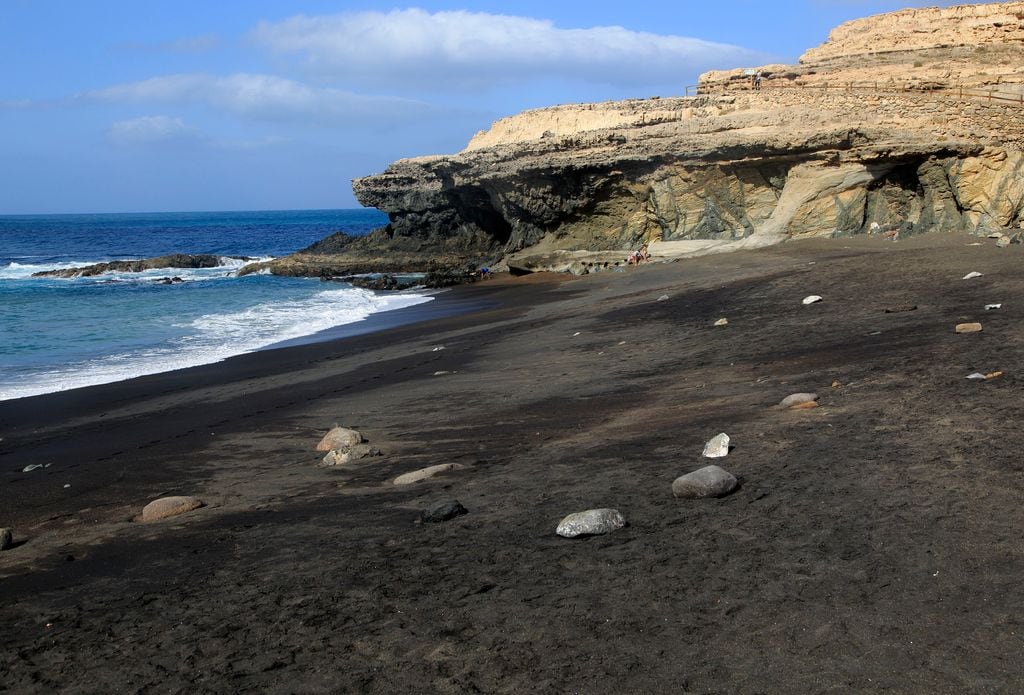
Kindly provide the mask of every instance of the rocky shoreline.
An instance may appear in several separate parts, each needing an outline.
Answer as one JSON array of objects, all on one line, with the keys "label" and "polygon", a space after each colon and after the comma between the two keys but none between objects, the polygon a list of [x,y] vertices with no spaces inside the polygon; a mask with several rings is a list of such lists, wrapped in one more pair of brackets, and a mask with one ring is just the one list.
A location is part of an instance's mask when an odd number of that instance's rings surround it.
[{"label": "rocky shoreline", "polygon": [[474,137],[462,153],[399,160],[382,172],[352,182],[359,202],[389,213],[389,224],[363,239],[333,239],[262,266],[274,274],[305,275],[492,267],[520,272],[565,271],[579,274],[622,263],[629,252],[647,243],[657,258],[691,256],[691,250],[658,250],[659,245],[711,241],[716,252],[773,244],[790,239],[898,233],[902,238],[929,231],[1016,234],[1024,225],[1024,121],[1020,99],[1024,91],[1024,2],[901,11],[849,22],[834,30],[826,43],[805,53],[798,64],[755,67],[765,77],[756,91],[743,69],[702,74],[696,95],[541,108],[505,118]]}]

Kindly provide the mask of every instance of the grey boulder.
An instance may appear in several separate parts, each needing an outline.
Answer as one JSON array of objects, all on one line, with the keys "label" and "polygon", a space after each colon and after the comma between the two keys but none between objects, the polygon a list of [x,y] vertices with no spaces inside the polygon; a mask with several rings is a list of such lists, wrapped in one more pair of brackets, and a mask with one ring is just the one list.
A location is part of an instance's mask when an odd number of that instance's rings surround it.
[{"label": "grey boulder", "polygon": [[715,465],[710,465],[677,478],[672,484],[673,495],[678,498],[687,498],[692,499],[721,497],[735,490],[738,484],[737,478],[727,471]]},{"label": "grey boulder", "polygon": [[598,535],[610,533],[625,526],[626,522],[624,517],[617,509],[593,509],[568,515],[559,524],[556,530],[557,535],[567,538],[573,538],[588,535]]}]

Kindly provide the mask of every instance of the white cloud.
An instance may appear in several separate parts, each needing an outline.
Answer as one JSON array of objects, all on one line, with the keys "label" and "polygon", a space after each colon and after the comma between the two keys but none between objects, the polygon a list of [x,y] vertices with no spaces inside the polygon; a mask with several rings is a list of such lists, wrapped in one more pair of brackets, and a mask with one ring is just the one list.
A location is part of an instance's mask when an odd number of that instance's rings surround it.
[{"label": "white cloud", "polygon": [[463,11],[427,12],[419,8],[387,12],[358,12],[316,17],[298,16],[279,22],[261,22],[253,33],[255,40],[280,54],[299,54],[309,68],[347,82],[398,85],[438,85],[462,88],[554,77],[626,86],[665,84],[713,67],[723,68],[764,63],[768,56],[735,46],[679,36],[638,32],[615,26],[565,30],[546,20]]},{"label": "white cloud", "polygon": [[347,125],[386,122],[424,115],[432,109],[429,105],[418,101],[393,97],[365,96],[338,89],[314,87],[300,82],[268,75],[242,73],[226,76],[190,73],[156,77],[141,81],[116,85],[79,94],[78,99],[108,102],[174,103],[202,103],[215,109],[254,120],[279,121],[312,121],[323,124]]},{"label": "white cloud", "polygon": [[172,117],[161,115],[124,120],[113,123],[108,132],[108,137],[111,142],[120,145],[137,145],[187,141],[199,139],[199,131],[195,128],[188,125],[179,117]]}]

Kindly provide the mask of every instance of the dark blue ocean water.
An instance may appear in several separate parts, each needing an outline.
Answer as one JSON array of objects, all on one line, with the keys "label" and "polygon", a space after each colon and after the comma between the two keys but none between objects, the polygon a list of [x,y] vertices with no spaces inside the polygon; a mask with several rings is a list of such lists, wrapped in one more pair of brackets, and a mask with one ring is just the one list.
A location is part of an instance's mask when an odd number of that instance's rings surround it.
[{"label": "dark blue ocean water", "polygon": [[[427,295],[412,293],[386,295],[306,278],[281,278],[263,274],[236,276],[244,262],[228,255],[265,259],[290,254],[338,230],[361,235],[387,222],[378,210],[358,210],[0,216],[0,400],[79,387],[212,362],[362,319],[374,313],[428,301]],[[32,272],[111,260],[153,257],[172,253],[208,253],[224,256],[221,267],[201,270],[158,269],[141,273],[109,273],[88,278],[62,279],[31,278]],[[157,280],[173,275],[185,282],[166,286]]]}]

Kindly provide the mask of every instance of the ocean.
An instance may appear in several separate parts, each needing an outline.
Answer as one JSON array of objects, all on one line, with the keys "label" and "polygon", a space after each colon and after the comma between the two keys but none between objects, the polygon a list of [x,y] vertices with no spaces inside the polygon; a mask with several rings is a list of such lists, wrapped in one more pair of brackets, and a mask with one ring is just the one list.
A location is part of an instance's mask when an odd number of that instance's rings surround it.
[{"label": "ocean", "polygon": [[[430,301],[426,292],[381,293],[313,279],[276,277],[268,274],[236,275],[246,261],[229,258],[235,256],[264,260],[292,253],[338,230],[358,236],[386,223],[387,217],[375,209],[297,211],[0,216],[0,401],[110,382],[217,361],[362,320],[370,315]],[[120,259],[140,259],[173,253],[212,254],[223,257],[220,267],[205,269],[157,269],[140,273],[108,273],[86,278],[60,279],[31,277],[34,272]],[[162,284],[160,278],[181,277],[182,283]]]}]

